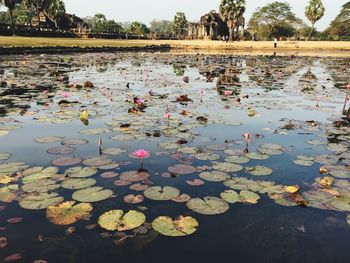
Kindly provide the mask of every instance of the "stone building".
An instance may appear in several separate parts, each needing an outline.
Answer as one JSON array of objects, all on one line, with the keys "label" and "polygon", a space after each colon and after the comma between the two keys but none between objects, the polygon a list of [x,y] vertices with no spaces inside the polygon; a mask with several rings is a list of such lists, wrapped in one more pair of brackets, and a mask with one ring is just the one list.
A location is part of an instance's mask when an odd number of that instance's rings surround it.
[{"label": "stone building", "polygon": [[[187,37],[190,39],[199,39],[214,40],[218,40],[223,38],[223,36],[229,36],[229,31],[226,22],[223,21],[218,13],[214,9],[207,14],[201,17],[199,23],[192,23],[194,22],[188,24],[188,32]],[[237,36],[241,28],[243,31],[245,24],[245,20],[243,16],[237,23],[237,26],[235,30]]]}]

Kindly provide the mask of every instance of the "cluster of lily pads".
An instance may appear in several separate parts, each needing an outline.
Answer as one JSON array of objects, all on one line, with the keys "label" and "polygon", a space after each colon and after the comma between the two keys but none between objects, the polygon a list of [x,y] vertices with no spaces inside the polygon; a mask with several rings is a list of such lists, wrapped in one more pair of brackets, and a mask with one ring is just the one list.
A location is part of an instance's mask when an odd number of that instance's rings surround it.
[{"label": "cluster of lily pads", "polygon": [[[246,118],[259,118],[259,112],[266,110],[287,110],[290,106],[280,97],[268,93],[262,98],[258,92],[272,91],[284,87],[286,92],[307,97],[318,91],[322,92],[324,101],[332,91],[327,81],[317,79],[314,74],[304,67],[301,61],[294,62],[279,58],[279,67],[265,67],[261,70],[257,65],[259,58],[246,58],[246,73],[251,79],[242,80],[242,57],[233,62],[229,58],[217,57],[218,61],[229,62],[214,69],[206,56],[200,57],[200,63],[192,62],[186,57],[160,59],[152,55],[140,59],[136,68],[149,63],[172,64],[191,63],[192,67],[197,66],[209,84],[217,78],[216,89],[207,88],[205,98],[189,83],[181,78],[174,80],[163,74],[146,78],[145,74],[152,74],[145,68],[134,72],[134,83],[142,83],[143,89],[128,90],[124,84],[119,84],[116,89],[103,87],[97,78],[92,80],[97,86],[84,88],[83,80],[70,79],[75,74],[65,70],[42,79],[53,83],[52,87],[42,87],[44,92],[39,93],[31,87],[22,87],[28,94],[35,93],[36,108],[22,110],[20,97],[6,93],[3,98],[15,101],[17,106],[6,113],[11,117],[0,117],[0,136],[8,136],[10,132],[21,128],[26,129],[25,124],[18,124],[23,117],[32,117],[31,122],[38,124],[46,123],[58,125],[81,124],[83,128],[79,132],[81,139],[68,138],[63,134],[35,138],[34,142],[45,145],[57,144],[47,149],[47,153],[54,158],[49,167],[32,167],[23,162],[9,162],[15,153],[0,152],[0,201],[7,203],[17,200],[21,208],[35,210],[46,209],[46,215],[49,221],[58,225],[70,225],[82,220],[89,220],[94,208],[94,204],[112,198],[119,198],[133,207],[129,210],[115,209],[101,213],[98,218],[98,223],[104,230],[121,232],[140,229],[144,225],[165,236],[186,236],[194,233],[200,227],[195,215],[220,215],[239,204],[248,205],[256,204],[264,194],[280,206],[306,206],[315,208],[350,212],[350,184],[349,155],[350,131],[347,127],[330,127],[329,123],[286,119],[280,121],[280,127],[275,127],[274,134],[285,135],[292,132],[316,133],[317,137],[306,140],[305,145],[322,148],[327,153],[320,155],[299,155],[292,162],[296,165],[308,167],[319,165],[320,171],[312,185],[284,185],[275,183],[273,167],[263,165],[265,160],[277,160],[288,151],[289,146],[266,142],[257,135],[254,142],[242,139],[241,133],[226,137],[225,143],[214,143],[201,135],[198,131],[209,126],[224,125],[233,129],[243,125],[241,120],[218,115],[218,102],[224,102],[227,111],[230,107],[245,112]],[[159,171],[160,175],[168,180],[168,185],[158,185],[153,183],[159,175],[147,172],[148,163],[141,169],[136,168],[135,161],[131,159],[133,168],[127,170],[118,158],[134,158],[133,152],[126,146],[136,141],[146,141],[159,147],[152,155],[158,157],[167,156],[172,163],[166,171]],[[152,218],[139,206],[145,199],[185,204],[193,216],[183,215],[173,218],[164,215]],[[173,185],[172,180],[185,181],[188,186],[198,187],[216,184],[226,188],[222,191],[211,196],[198,197]],[[76,154],[76,150],[101,138],[100,155],[87,157]],[[298,108],[326,113],[333,112],[331,106],[296,105]],[[144,110],[128,113],[128,109],[135,106],[134,97],[141,97],[147,106]],[[299,74],[299,91],[285,84],[288,77]],[[108,72],[104,63],[96,63],[95,68],[100,73]],[[83,109],[90,122],[78,123]],[[179,90],[185,90],[188,101],[179,100]],[[161,92],[154,94],[145,90],[149,85]],[[72,58],[72,72],[77,69],[79,63]],[[118,196],[118,188],[129,192],[122,197]],[[61,193],[62,189],[71,197],[66,201]],[[102,119],[104,124],[94,125],[93,121]],[[61,60],[59,68],[66,67],[67,62]],[[22,105],[32,102],[25,96]],[[118,68],[120,79],[125,70]],[[63,91],[71,93],[69,97],[61,95]],[[232,90],[231,95],[224,96],[226,90]],[[164,119],[163,114],[169,111],[171,115]],[[109,143],[115,143],[119,147],[108,147]],[[114,60],[113,55],[106,55],[106,59]],[[13,77],[19,86],[24,83]],[[253,89],[248,80],[256,82]],[[10,89],[10,83],[6,83],[5,91]],[[250,162],[259,163],[250,166]],[[336,94],[344,94],[337,90]],[[101,181],[105,187],[99,186]]]}]

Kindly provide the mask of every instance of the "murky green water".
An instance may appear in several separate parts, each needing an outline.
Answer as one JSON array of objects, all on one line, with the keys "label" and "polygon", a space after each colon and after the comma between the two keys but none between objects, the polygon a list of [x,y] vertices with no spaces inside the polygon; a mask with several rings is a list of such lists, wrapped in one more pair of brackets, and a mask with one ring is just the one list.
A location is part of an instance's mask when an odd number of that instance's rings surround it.
[{"label": "murky green water", "polygon": [[[19,262],[42,260],[49,262],[236,262],[349,262],[350,256],[347,248],[350,240],[350,156],[349,151],[350,131],[343,107],[347,95],[350,69],[350,58],[273,57],[263,56],[177,55],[169,53],[122,53],[108,54],[14,56],[0,57],[0,260]],[[122,210],[124,221],[118,223],[115,217],[107,227],[100,216],[111,210]],[[60,214],[62,207],[74,203],[60,203],[75,200],[75,206],[84,201],[91,211],[72,209]],[[148,150],[151,156],[142,162],[131,155],[138,149]],[[142,213],[140,218],[125,216],[130,210]],[[79,120],[83,111],[89,115],[87,120]],[[143,104],[133,103],[139,97]],[[170,119],[165,118],[165,112],[170,113]],[[159,220],[165,224],[160,229]]]}]

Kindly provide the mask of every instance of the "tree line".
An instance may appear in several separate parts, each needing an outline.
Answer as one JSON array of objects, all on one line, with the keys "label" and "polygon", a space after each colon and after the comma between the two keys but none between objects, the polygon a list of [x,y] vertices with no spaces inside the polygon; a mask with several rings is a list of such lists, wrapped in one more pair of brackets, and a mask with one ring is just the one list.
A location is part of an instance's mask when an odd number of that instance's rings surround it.
[{"label": "tree line", "polygon": [[[226,23],[229,30],[229,40],[241,39],[266,40],[270,40],[276,37],[289,38],[291,37],[309,40],[310,38],[321,39],[346,39],[350,40],[350,2],[346,3],[342,8],[341,12],[325,31],[320,32],[315,29],[316,23],[323,18],[326,11],[324,6],[321,0],[310,0],[308,4],[305,8],[305,15],[308,19],[308,23],[297,17],[293,12],[291,7],[288,3],[277,1],[256,9],[242,34],[238,29],[246,10],[246,0],[222,0],[219,9],[219,13],[222,20]],[[182,38],[186,36],[188,26],[188,22],[186,16],[183,12],[178,12],[174,17],[173,21],[163,20],[155,20],[151,21],[149,26],[141,22],[137,22],[119,23],[114,20],[108,20],[104,14],[97,14],[92,17],[81,18],[92,30],[93,33],[100,33],[105,32],[138,35],[156,35]],[[62,28],[66,11],[63,0],[0,0],[0,4],[6,7],[8,11],[0,12],[0,23],[7,23],[12,25],[12,29],[14,34],[15,24],[24,25],[30,25],[31,19],[42,12],[54,23],[56,28]]]}]

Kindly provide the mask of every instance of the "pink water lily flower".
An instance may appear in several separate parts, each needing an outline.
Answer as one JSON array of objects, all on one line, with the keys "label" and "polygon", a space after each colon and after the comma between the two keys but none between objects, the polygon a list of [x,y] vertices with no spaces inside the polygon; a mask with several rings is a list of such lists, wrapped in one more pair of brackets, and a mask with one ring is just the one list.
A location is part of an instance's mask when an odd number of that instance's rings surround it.
[{"label": "pink water lily flower", "polygon": [[63,92],[62,96],[66,99],[70,96],[69,95],[67,92]]},{"label": "pink water lily flower", "polygon": [[251,133],[243,133],[242,137],[243,135],[243,139],[245,143],[249,143],[251,139]]},{"label": "pink water lily flower", "polygon": [[166,112],[164,116],[165,119],[169,120],[171,116],[169,112]]},{"label": "pink water lily flower", "polygon": [[224,90],[224,95],[227,96],[231,96],[233,93],[233,91],[226,90],[225,92]]},{"label": "pink water lily flower", "polygon": [[132,156],[138,159],[142,159],[140,160],[143,161],[143,159],[148,158],[151,156],[150,152],[146,150],[142,149],[141,149],[134,151],[132,154]]}]

